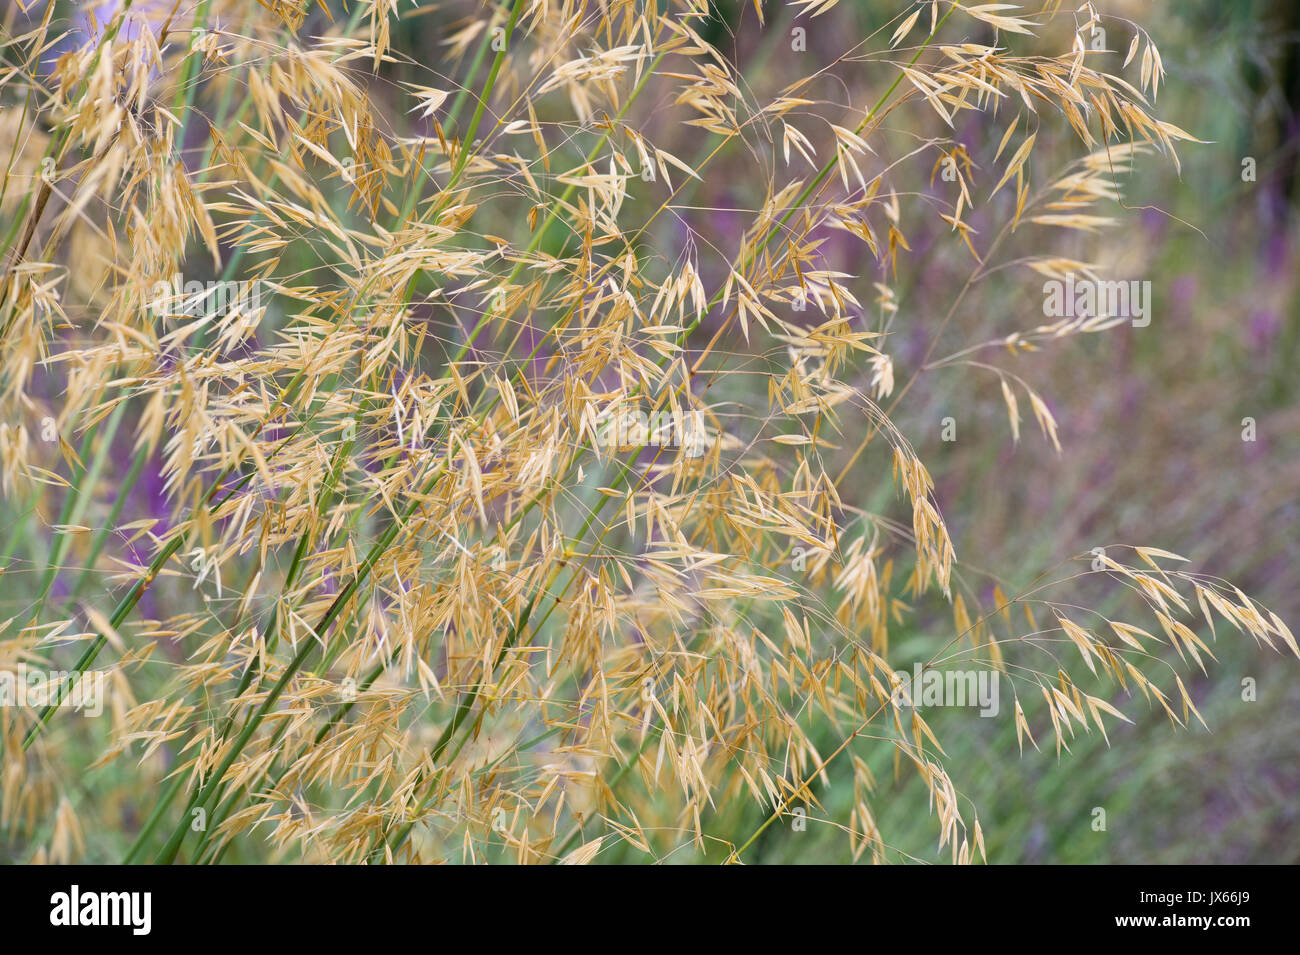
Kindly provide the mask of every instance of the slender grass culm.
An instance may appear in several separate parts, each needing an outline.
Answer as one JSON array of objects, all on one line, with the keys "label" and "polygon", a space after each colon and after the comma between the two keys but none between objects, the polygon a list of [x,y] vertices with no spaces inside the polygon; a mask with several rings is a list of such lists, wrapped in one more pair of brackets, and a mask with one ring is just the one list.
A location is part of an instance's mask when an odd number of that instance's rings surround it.
[{"label": "slender grass culm", "polygon": [[[1029,525],[1024,566],[1000,568],[962,545],[976,515],[947,506],[970,481],[944,457],[957,429],[1009,454],[987,493],[1007,492],[1017,473],[1070,466],[1070,404],[1043,385],[1034,354],[1147,336],[1161,321],[1161,289],[1135,279],[1105,242],[1142,214],[1141,177],[1181,171],[1179,151],[1208,145],[1156,109],[1167,71],[1147,27],[1094,9],[1009,4],[528,0],[401,5],[395,0],[120,0],[1,7],[0,543],[0,847],[13,862],[760,862],[776,831],[816,819],[836,833],[835,861],[908,861],[881,813],[895,799],[925,819],[934,861],[984,862],[991,840],[938,724],[1015,729],[980,738],[1001,772],[1066,750],[1085,735],[1136,746],[1135,712],[1197,723],[1221,635],[1300,658],[1284,619],[1203,564],[1155,546],[1107,544],[1065,557],[1063,530]],[[958,369],[997,413],[927,419],[927,396],[948,396]],[[102,679],[102,719],[85,696]]]}]

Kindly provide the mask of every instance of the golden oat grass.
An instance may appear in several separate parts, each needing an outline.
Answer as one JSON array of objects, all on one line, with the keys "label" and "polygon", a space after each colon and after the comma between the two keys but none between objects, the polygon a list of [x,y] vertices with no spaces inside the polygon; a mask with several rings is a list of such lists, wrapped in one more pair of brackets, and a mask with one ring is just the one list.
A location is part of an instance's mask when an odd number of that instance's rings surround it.
[{"label": "golden oat grass", "polygon": [[[49,707],[4,708],[0,823],[28,858],[65,862],[122,825],[125,860],[215,862],[229,857],[341,862],[594,861],[617,842],[656,860],[690,847],[742,862],[758,834],[830,785],[854,787],[853,815],[840,821],[854,858],[889,859],[867,757],[882,748],[926,783],[940,852],[961,863],[983,853],[983,831],[923,714],[899,699],[889,641],[927,606],[947,609],[929,666],[989,668],[1011,687],[1017,736],[1055,749],[1125,716],[1120,697],[1139,695],[1179,725],[1199,717],[1179,670],[1208,668],[1216,627],[1297,654],[1286,624],[1246,595],[1155,548],[1114,548],[1098,570],[1084,558],[989,602],[956,549],[917,444],[893,416],[905,394],[953,367],[997,379],[1016,441],[1027,408],[1043,436],[1018,462],[1062,452],[1050,406],[1014,367],[1018,354],[1116,323],[1069,319],[987,339],[969,333],[965,308],[1008,246],[1038,250],[1017,263],[1027,281],[1097,272],[1080,254],[1123,214],[1118,180],[1143,157],[1171,161],[1189,134],[1155,115],[1161,57],[1141,27],[1105,21],[1133,42],[1124,68],[1084,44],[1099,14],[987,4],[906,4],[871,36],[844,39],[842,53],[780,89],[706,41],[700,2],[451,4],[443,14],[388,1],[120,4],[107,26],[71,35],[48,3],[6,21],[3,45],[4,274],[0,292],[0,472],[7,515],[37,542],[8,555],[2,581],[26,592],[0,634],[0,660],[108,672],[105,725]],[[972,268],[946,316],[912,315],[898,279],[918,267],[909,238],[937,223]],[[673,229],[715,177],[739,171],[755,203],[725,246]],[[1079,577],[1104,577],[1129,594],[1122,621],[1071,603]],[[970,155],[952,130],[969,113],[1005,130],[995,153]],[[416,63],[394,39],[405,25],[441,30],[439,63]],[[1077,151],[1055,172],[1035,152],[1047,129],[1073,130]],[[730,805],[756,803],[767,822],[740,837],[713,829]],[[812,30],[834,0],[753,9]],[[822,247],[841,232],[860,248],[861,275],[836,267]],[[144,515],[120,507],[154,468],[161,505]],[[899,330],[924,325],[925,360],[896,366]],[[214,298],[213,282],[259,293]],[[819,749],[819,726],[841,742]]]}]

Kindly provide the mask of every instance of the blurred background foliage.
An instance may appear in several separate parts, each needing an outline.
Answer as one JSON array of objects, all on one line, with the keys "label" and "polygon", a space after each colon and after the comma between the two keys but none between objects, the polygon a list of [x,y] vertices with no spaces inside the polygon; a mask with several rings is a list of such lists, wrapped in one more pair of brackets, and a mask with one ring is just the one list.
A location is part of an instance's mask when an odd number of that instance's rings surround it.
[{"label": "blurred background foliage", "polygon": [[[1169,74],[1156,100],[1161,116],[1208,142],[1181,148],[1182,174],[1162,160],[1139,163],[1124,190],[1129,211],[1089,252],[1119,276],[1152,280],[1155,315],[1147,335],[1123,331],[1073,338],[1016,360],[1015,370],[1047,399],[1061,426],[1062,456],[1044,455],[1036,434],[1014,446],[996,380],[939,370],[899,406],[896,419],[931,469],[960,559],[1022,587],[1046,568],[1098,546],[1145,543],[1185,555],[1197,569],[1232,580],[1290,621],[1300,618],[1300,301],[1297,297],[1297,149],[1300,139],[1300,3],[1197,1],[1164,4],[1119,0],[1097,5],[1102,16],[1137,20],[1156,39]],[[1295,863],[1300,859],[1300,692],[1294,662],[1233,636],[1212,644],[1219,661],[1207,679],[1194,670],[1188,685],[1210,729],[1177,730],[1138,698],[1123,708],[1137,723],[1118,728],[1109,747],[1096,734],[1077,738],[1059,760],[1048,741],[1017,759],[1011,719],[979,719],[969,710],[927,711],[960,791],[980,811],[991,863]],[[742,70],[751,84],[772,92],[783,85],[783,59],[838,54],[845,36],[866,36],[897,12],[897,3],[856,0],[810,21],[780,10],[761,31],[738,3],[717,3],[711,38],[739,64],[760,56],[763,68]],[[855,794],[841,765],[797,832],[791,819],[768,828],[746,855],[751,863],[835,863],[851,859],[843,831]],[[902,860],[933,858],[933,819],[919,812],[927,793],[912,773],[898,775],[885,752],[874,763],[879,826]],[[907,234],[914,250],[936,245],[917,273],[895,287],[901,309],[918,316],[943,316],[970,269],[969,256],[938,228],[930,236]],[[1000,314],[962,317],[966,341],[975,322],[997,335],[1033,325],[1042,289],[1022,271],[995,278]],[[914,618],[919,632],[891,646],[891,661],[922,660],[951,619],[943,609]],[[1004,129],[984,118],[956,134],[972,156],[991,155]],[[712,834],[748,836],[765,816],[755,806],[714,821]],[[708,206],[744,205],[726,174],[710,177]],[[1079,146],[1064,124],[1043,124],[1039,150],[1051,134],[1065,161]],[[871,102],[884,80],[865,65],[851,102]],[[845,272],[870,274],[866,247],[845,242]],[[910,354],[894,355],[900,367],[912,367],[926,346],[927,321],[918,321]],[[806,26],[808,53],[791,53],[786,41],[794,24]],[[729,223],[700,219],[691,230],[724,238]],[[1130,34],[1113,29],[1107,46],[1122,58]],[[958,440],[942,442],[940,421],[955,418]],[[1255,420],[1256,441],[1242,440],[1246,417]],[[1255,181],[1242,181],[1245,159],[1254,159]],[[829,732],[818,743],[828,752],[841,741]],[[1244,701],[1246,679],[1254,680],[1255,701]],[[1094,828],[1097,807],[1105,810],[1105,831]]]},{"label": "blurred background foliage", "polygon": [[[1018,360],[1016,370],[1047,398],[1061,425],[1062,456],[1046,459],[1027,441],[1012,445],[995,381],[939,371],[899,406],[904,433],[933,437],[918,449],[931,468],[960,558],[976,567],[995,568],[1018,586],[1072,554],[1117,543],[1149,543],[1187,556],[1198,569],[1233,580],[1291,621],[1300,616],[1300,301],[1297,297],[1297,147],[1300,143],[1300,5],[1286,1],[1148,3],[1098,3],[1100,14],[1139,21],[1158,43],[1169,74],[1157,100],[1161,115],[1208,143],[1181,148],[1181,177],[1165,162],[1139,163],[1124,200],[1139,207],[1097,245],[1116,274],[1153,280],[1155,305],[1150,334],[1110,333],[1071,339]],[[1049,744],[1007,762],[1016,740],[1010,719],[976,719],[970,711],[931,712],[959,788],[979,809],[993,863],[1296,863],[1300,858],[1300,690],[1292,660],[1259,651],[1249,641],[1222,638],[1213,645],[1220,665],[1188,685],[1211,730],[1173,731],[1164,715],[1136,701],[1124,710],[1138,722],[1115,731],[1110,748],[1095,734],[1077,739],[1059,761]],[[831,786],[801,833],[786,823],[766,830],[749,861],[796,863],[846,861],[848,848],[833,821],[847,818],[851,788]],[[933,821],[917,814],[925,789],[907,773],[896,782],[887,761],[877,769],[879,826],[902,854],[929,859]],[[969,263],[951,243],[899,297],[902,309],[942,316]],[[844,3],[809,24],[809,52],[843,34],[862,35],[894,10],[895,4]],[[1039,287],[1017,275],[995,297],[1007,314],[984,319],[1004,331],[1027,326],[1040,303]],[[957,131],[971,155],[988,154],[1002,130],[993,124]],[[897,660],[922,657],[921,637],[896,645]],[[939,421],[954,416],[959,440],[942,442]],[[1122,57],[1128,35],[1112,29],[1107,46]],[[1244,418],[1255,419],[1257,441],[1243,441]],[[1243,181],[1243,159],[1255,159],[1255,182]],[[1106,810],[1106,831],[1093,828],[1097,806]],[[1253,679],[1258,699],[1243,701],[1245,679]],[[736,830],[750,832],[761,818],[756,810]],[[939,630],[949,621],[939,612],[931,622]],[[734,45],[758,44],[747,32]]]}]

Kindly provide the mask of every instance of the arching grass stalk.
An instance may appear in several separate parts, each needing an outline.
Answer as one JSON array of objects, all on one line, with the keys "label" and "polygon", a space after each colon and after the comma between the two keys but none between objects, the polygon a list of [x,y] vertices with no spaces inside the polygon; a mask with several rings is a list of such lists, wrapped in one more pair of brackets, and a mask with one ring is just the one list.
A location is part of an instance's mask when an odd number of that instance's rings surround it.
[{"label": "arching grass stalk", "polygon": [[[174,860],[188,829],[184,818],[192,808],[205,806],[224,776],[275,704],[290,681],[316,649],[317,640],[304,639],[302,646],[288,664],[263,703],[248,721],[243,730],[228,749],[226,756],[190,799],[180,824],[156,859],[157,864],[168,864]],[[324,642],[330,628],[362,583],[367,579],[377,563],[422,503],[422,498],[432,492],[447,467],[444,462],[429,478],[407,506],[399,520],[390,524],[368,552],[357,572],[342,589],[320,620],[311,630],[312,635]]]},{"label": "arching grass stalk", "polygon": [[[108,621],[110,627],[115,630],[122,626],[132,610],[166,564],[184,544],[186,535],[182,525],[160,550],[151,563],[144,577],[137,579],[115,608]],[[24,739],[23,749],[27,750],[44,728],[49,718],[71,691],[74,680],[70,679],[60,685],[51,702],[44,707],[37,720]],[[278,415],[280,406],[290,399],[306,378],[306,369],[300,371],[283,391],[266,422],[259,426],[255,434],[260,434]],[[93,662],[107,642],[107,636],[100,634],[87,648],[74,666],[73,675],[80,676]],[[237,459],[225,467],[200,499],[199,506],[208,507],[226,480],[240,466]],[[285,446],[296,435],[296,431],[281,442],[280,447]],[[238,489],[232,488],[227,496],[226,501]]]},{"label": "arching grass stalk", "polygon": [[[776,225],[771,228],[747,258],[747,264],[755,260],[766,248],[793,216],[828,177],[835,167],[835,160],[828,160],[812,182],[802,190],[798,198]],[[901,72],[860,122],[856,131],[860,133],[888,102],[905,74]],[[721,288],[711,299],[707,308],[696,316],[692,323],[681,333],[679,345],[684,345],[685,341],[698,326],[706,314],[721,301],[723,292]],[[941,29],[955,7],[951,7],[937,22],[933,30],[909,61],[909,68],[916,63]],[[604,496],[596,505],[579,535],[581,540],[591,525],[612,498]],[[442,734],[454,733],[465,721],[467,715],[459,708]],[[535,594],[511,632],[515,638],[530,614],[536,598]],[[413,824],[407,823],[398,833],[394,844],[389,851],[396,851],[409,835]],[[627,481],[637,472],[625,466],[619,482]],[[479,692],[477,686],[466,702],[472,706],[477,699]],[[379,859],[378,849],[371,852],[372,859]],[[659,360],[660,368],[669,359],[665,356]],[[497,666],[504,658],[504,649],[497,659]],[[445,746],[441,741],[437,751],[439,755]],[[640,448],[641,453],[649,446],[648,442]],[[576,580],[578,570],[570,581]],[[576,459],[571,467],[576,467]]]},{"label": "arching grass stalk", "polygon": [[[191,798],[180,824],[160,856],[160,860],[170,861],[176,854],[186,831],[185,818],[190,809],[205,804],[233,760],[243,748],[282,691],[288,680],[306,660],[306,652],[312,648],[310,640],[295,657],[261,709],[254,713],[233,745],[225,761],[209,782]],[[524,0],[516,0],[505,30],[505,42],[495,58],[481,97],[466,134],[466,143],[472,142],[504,60],[510,37],[523,7]],[[345,590],[349,595],[368,574],[385,547],[396,535],[398,530],[413,513],[420,500],[418,495],[408,507],[403,520],[390,525],[372,549],[362,569]],[[314,631],[322,637],[342,607],[343,592]],[[468,144],[459,154],[456,168],[445,191],[451,192],[469,160]],[[427,495],[441,475],[441,470],[432,477],[423,493]]]},{"label": "arching grass stalk", "polygon": [[[466,135],[466,145],[462,149],[455,172],[449,184],[445,189],[444,193],[449,193],[465,167],[469,157],[467,150],[469,144],[476,132],[485,106],[491,95],[491,87],[495,84],[508,44],[509,35],[512,30],[522,8],[522,0],[517,1],[506,29],[506,43],[495,59],[488,80],[488,87],[479,101],[479,105],[475,112]],[[619,114],[620,118],[624,115],[644,86],[651,72],[647,71],[631,96],[629,96]],[[250,717],[249,723],[246,727],[250,735],[265,714],[265,710],[257,712]],[[451,734],[459,727],[464,716],[453,717],[452,723],[443,734],[449,739]],[[240,689],[236,695],[240,695],[246,689],[251,678],[251,668],[245,671],[245,676],[240,685]],[[593,157],[597,155],[607,141],[609,134],[607,130],[591,153]],[[196,803],[192,798],[191,805],[187,806],[184,815],[188,815],[189,811],[197,806],[207,802],[207,792]],[[460,360],[472,345],[473,336],[471,335],[470,340],[464,344],[455,360]],[[542,228],[536,233],[530,248],[535,248],[546,228]],[[572,195],[573,187],[569,187],[559,201],[562,205]],[[164,798],[167,802],[176,795],[178,790],[172,787]],[[553,222],[558,213],[558,206],[554,206],[547,223]],[[466,701],[461,705],[465,708],[465,713],[472,706],[473,698]],[[408,299],[414,286],[409,282],[404,296]],[[181,824],[177,831],[183,839],[185,822],[183,818]],[[157,825],[158,813],[156,808],[151,817],[152,824]],[[134,847],[128,858],[134,857],[137,853]],[[519,622],[516,629],[516,635],[523,623]],[[490,404],[494,405],[499,398],[492,399]],[[241,734],[240,739],[246,739],[245,734]],[[662,58],[662,52],[655,62]],[[390,525],[390,530],[398,525]],[[320,634],[320,627],[315,631]],[[142,844],[137,839],[137,845]],[[540,500],[540,496],[533,502]],[[462,713],[459,708],[457,714]],[[216,775],[219,779],[221,773]],[[243,748],[241,743],[238,748]],[[302,543],[300,540],[300,552]],[[442,747],[438,747],[440,753]],[[150,831],[154,828],[150,826]]]}]

